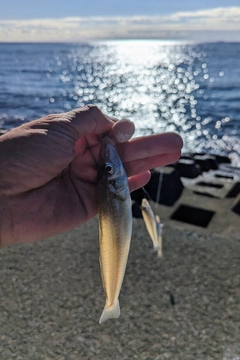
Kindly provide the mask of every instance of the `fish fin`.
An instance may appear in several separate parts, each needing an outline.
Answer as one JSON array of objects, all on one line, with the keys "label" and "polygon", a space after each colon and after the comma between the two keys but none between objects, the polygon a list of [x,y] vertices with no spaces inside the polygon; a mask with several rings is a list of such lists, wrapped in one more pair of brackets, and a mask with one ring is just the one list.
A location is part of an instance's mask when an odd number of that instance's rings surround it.
[{"label": "fish fin", "polygon": [[154,251],[158,251],[159,247],[158,244],[153,244],[153,249]]},{"label": "fish fin", "polygon": [[160,248],[158,248],[157,254],[158,258],[163,258],[163,256],[162,249]]},{"label": "fish fin", "polygon": [[111,318],[118,318],[120,315],[120,307],[118,299],[115,304],[110,307],[106,305],[107,306],[105,306],[99,321],[99,324],[101,324],[107,320]]}]

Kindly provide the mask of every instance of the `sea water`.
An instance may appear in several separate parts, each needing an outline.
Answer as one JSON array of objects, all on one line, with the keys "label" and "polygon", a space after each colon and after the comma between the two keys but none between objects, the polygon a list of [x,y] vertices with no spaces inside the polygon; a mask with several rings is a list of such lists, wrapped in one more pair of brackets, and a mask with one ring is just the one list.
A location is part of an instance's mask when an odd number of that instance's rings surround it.
[{"label": "sea water", "polygon": [[99,106],[106,114],[119,118],[128,118],[135,122],[136,128],[136,136],[168,131],[176,131],[184,138],[184,151],[216,153],[230,155],[235,164],[240,165],[240,43],[194,43],[170,41],[128,41],[95,42],[84,44],[0,43],[0,128],[9,129],[51,113],[65,112],[90,103]]}]

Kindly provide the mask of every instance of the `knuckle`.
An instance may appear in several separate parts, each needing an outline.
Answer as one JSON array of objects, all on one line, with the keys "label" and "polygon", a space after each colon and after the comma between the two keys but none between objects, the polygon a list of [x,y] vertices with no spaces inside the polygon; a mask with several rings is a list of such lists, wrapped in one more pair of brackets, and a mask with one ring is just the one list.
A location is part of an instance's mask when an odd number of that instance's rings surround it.
[{"label": "knuckle", "polygon": [[101,113],[101,111],[98,107],[98,106],[91,104],[89,104],[85,106],[86,110],[87,111],[93,113]]}]

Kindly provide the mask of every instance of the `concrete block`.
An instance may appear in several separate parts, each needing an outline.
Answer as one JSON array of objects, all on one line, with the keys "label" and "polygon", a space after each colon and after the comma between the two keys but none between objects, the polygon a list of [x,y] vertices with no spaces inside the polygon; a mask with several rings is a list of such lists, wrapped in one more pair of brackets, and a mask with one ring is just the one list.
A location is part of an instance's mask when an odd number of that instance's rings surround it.
[{"label": "concrete block", "polygon": [[201,168],[203,172],[211,170],[215,170],[218,169],[218,165],[216,160],[214,156],[206,155],[195,155],[193,159],[194,159],[195,163],[199,165]]},{"label": "concrete block", "polygon": [[[144,187],[148,195],[150,200],[157,201],[158,194],[159,192],[159,203],[169,206],[172,206],[180,197],[183,190],[183,185],[179,175],[178,171],[172,167],[166,166],[168,167],[163,167],[152,170],[152,175],[150,180],[148,184]],[[141,189],[135,191],[131,193],[131,198],[139,204],[141,205],[142,199],[145,195]]]},{"label": "concrete block", "polygon": [[152,171],[151,181],[144,187],[150,196],[152,200],[156,202],[158,193],[158,191],[160,196],[158,202],[168,206],[172,206],[180,197],[182,193],[184,187],[179,175],[178,171],[172,167],[160,167],[162,168],[157,168]]},{"label": "concrete block", "polygon": [[180,177],[192,178],[196,178],[198,176],[202,173],[202,171],[199,165],[194,162],[196,161],[189,159],[180,159],[178,162],[173,165],[178,172]]},{"label": "concrete block", "polygon": [[172,214],[171,219],[179,221],[193,225],[198,226],[205,227],[203,228],[207,227],[215,213],[216,212],[212,211],[206,209],[188,205],[184,204],[180,204],[176,211]]}]

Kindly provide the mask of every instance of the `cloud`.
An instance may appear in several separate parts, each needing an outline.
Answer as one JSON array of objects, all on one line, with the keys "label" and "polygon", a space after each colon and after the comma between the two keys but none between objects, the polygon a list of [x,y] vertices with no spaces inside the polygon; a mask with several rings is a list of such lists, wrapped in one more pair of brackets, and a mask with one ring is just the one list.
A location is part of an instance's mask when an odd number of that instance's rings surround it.
[{"label": "cloud", "polygon": [[217,8],[192,12],[179,12],[171,14],[167,16],[139,16],[123,17],[119,16],[109,17],[75,17],[22,20],[0,20],[0,41],[21,41],[26,42],[49,41],[53,42],[86,41],[96,39],[143,38],[185,39],[198,40],[207,40],[211,41],[220,40],[236,40],[240,39],[240,7],[221,7]]}]

